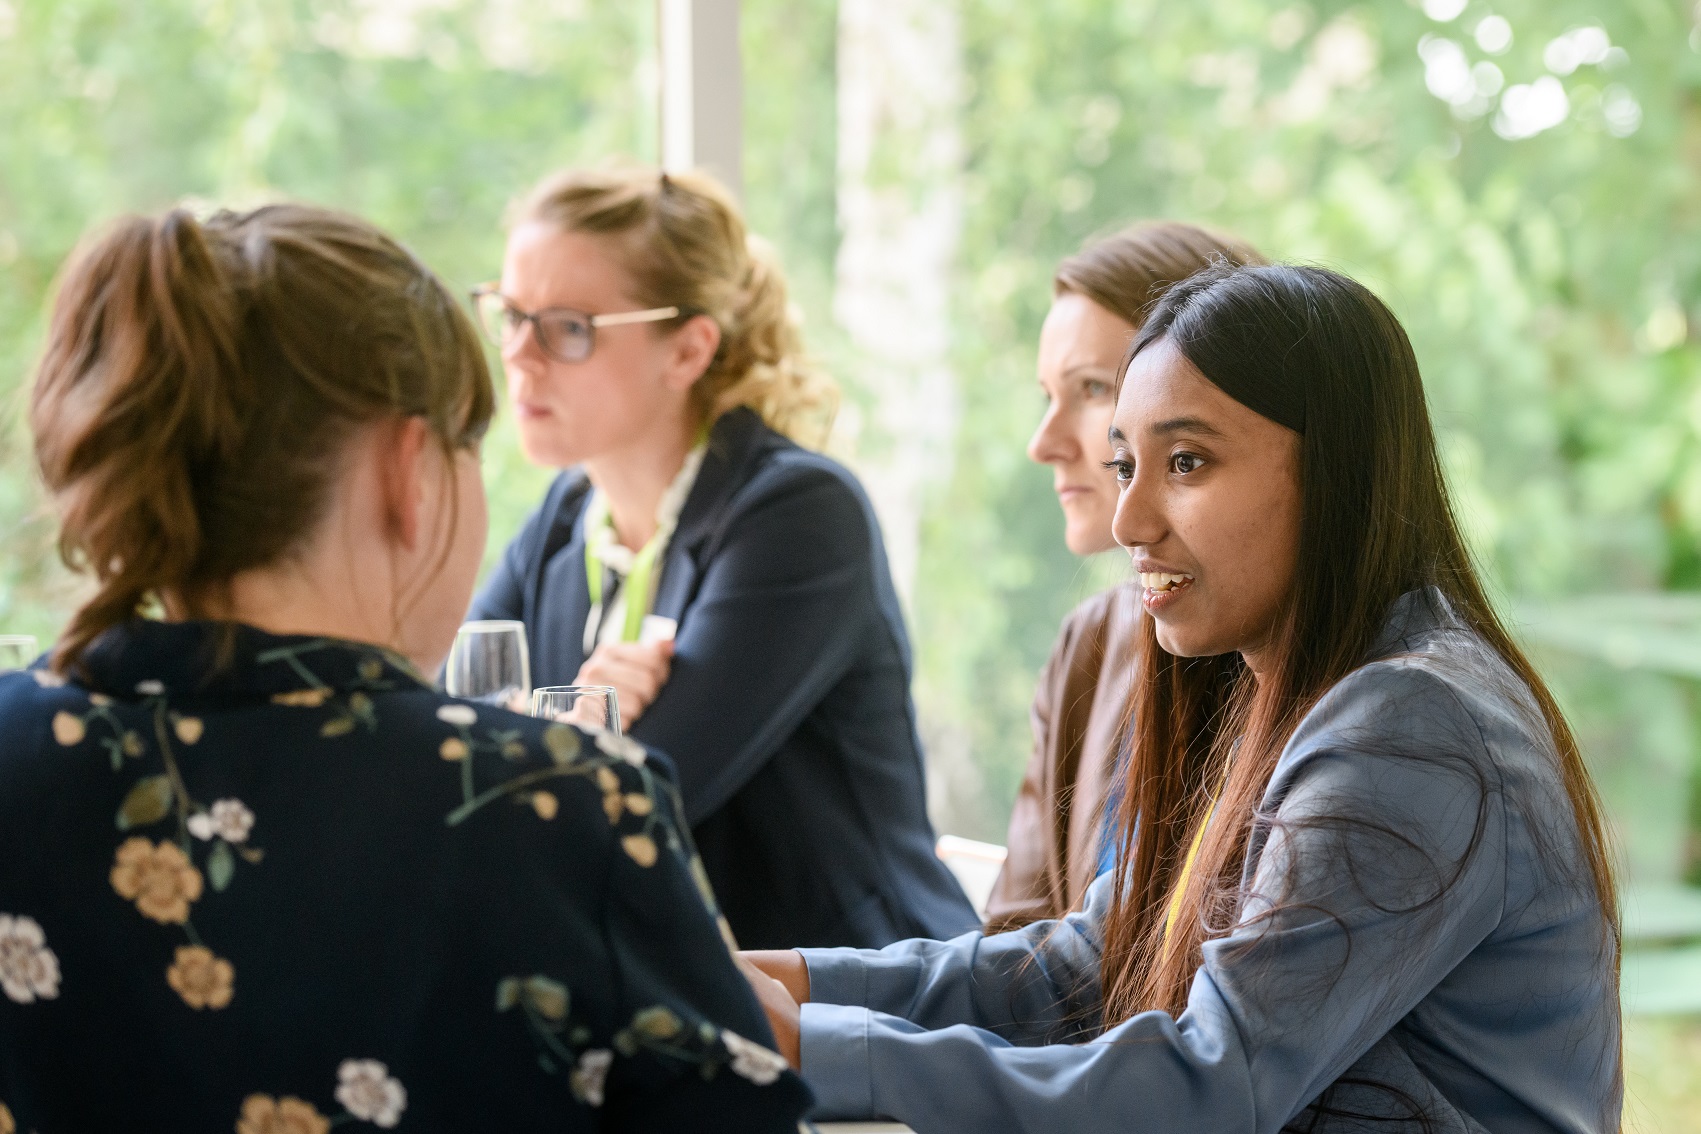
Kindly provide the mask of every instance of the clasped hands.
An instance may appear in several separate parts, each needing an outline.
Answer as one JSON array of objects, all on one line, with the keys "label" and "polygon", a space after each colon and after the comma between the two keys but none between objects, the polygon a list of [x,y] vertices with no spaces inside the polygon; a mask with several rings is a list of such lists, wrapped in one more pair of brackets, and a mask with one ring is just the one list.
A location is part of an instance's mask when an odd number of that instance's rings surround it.
[{"label": "clasped hands", "polygon": [[800,1035],[800,1005],[810,1000],[810,982],[807,967],[801,954],[793,950],[744,951],[735,955],[735,960],[751,986],[767,1017],[775,1037],[777,1050],[797,1070],[801,1070]]}]

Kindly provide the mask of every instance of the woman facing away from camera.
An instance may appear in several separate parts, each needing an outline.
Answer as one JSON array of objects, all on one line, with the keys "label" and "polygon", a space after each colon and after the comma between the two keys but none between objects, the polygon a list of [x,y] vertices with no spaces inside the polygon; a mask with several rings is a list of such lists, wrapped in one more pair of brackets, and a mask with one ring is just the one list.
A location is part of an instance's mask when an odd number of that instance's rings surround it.
[{"label": "woman facing away from camera", "polygon": [[[1110,787],[1128,736],[1128,709],[1141,616],[1139,586],[1132,581],[1088,598],[1068,614],[1039,680],[1031,711],[1034,748],[1008,824],[1006,861],[992,889],[986,913],[987,932],[1001,932],[1078,909],[1090,883],[1113,863],[1115,796]],[[1106,468],[1116,377],[1136,331],[1166,288],[1214,262],[1263,263],[1263,257],[1239,241],[1179,222],[1144,222],[1089,244],[1059,265],[1053,280],[1053,301],[1039,339],[1038,379],[1048,407],[1028,446],[1029,459],[1052,468],[1069,550],[1083,558],[1115,549],[1112,520],[1118,496],[1115,475]]]},{"label": "woman facing away from camera", "polygon": [[0,682],[0,1131],[235,1130],[240,1134],[323,1134],[335,1124],[439,1130],[794,1130],[808,1093],[767,1045],[773,1040],[726,947],[665,764],[638,745],[447,698],[421,676],[441,664],[469,598],[487,527],[478,451],[495,399],[475,330],[437,279],[364,221],[307,206],[277,205],[199,222],[184,211],[123,221],[79,251],[63,277],[30,407],[38,465],[61,516],[60,548],[95,583],[48,657]]},{"label": "woman facing away from camera", "polygon": [[1618,1129],[1622,1101],[1616,903],[1597,799],[1565,719],[1488,604],[1450,511],[1415,358],[1396,318],[1362,286],[1321,268],[1212,268],[1169,290],[1140,331],[1121,382],[1110,442],[1121,490],[1113,530],[1140,574],[1145,611],[1135,692],[1132,775],[1123,788],[1115,869],[1092,885],[1083,912],[1000,935],[901,943],[882,949],[755,953],[748,968],[785,1051],[817,1093],[822,1114],[892,1115],[923,1131],[1250,1131],[1594,1132]]},{"label": "woman facing away from camera", "polygon": [[779,271],[722,188],[706,176],[627,169],[570,170],[543,181],[520,206],[508,240],[501,281],[477,296],[488,333],[500,346],[523,446],[533,462],[564,469],[479,594],[470,616],[523,620],[532,644],[534,684],[612,684],[631,735],[676,760],[686,816],[736,938],[747,946],[882,945],[910,936],[946,936],[976,927],[977,916],[934,851],[910,686],[910,650],[878,527],[862,488],[843,467],[787,438],[824,435],[836,391],[806,360]]}]

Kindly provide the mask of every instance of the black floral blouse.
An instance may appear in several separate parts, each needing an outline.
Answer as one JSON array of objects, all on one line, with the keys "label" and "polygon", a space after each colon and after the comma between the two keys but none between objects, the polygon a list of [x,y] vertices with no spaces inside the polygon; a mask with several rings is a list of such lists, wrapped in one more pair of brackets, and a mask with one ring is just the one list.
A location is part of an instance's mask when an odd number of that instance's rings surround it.
[{"label": "black floral blouse", "polygon": [[0,677],[0,1131],[156,1130],[323,1134],[334,1126],[445,1130],[795,1130],[809,1092],[776,1054],[763,1016],[730,958],[714,897],[682,823],[670,768],[637,744],[445,697],[401,660],[374,647],[214,626],[137,621],[108,633],[86,659],[87,680],[65,681],[40,668]]}]

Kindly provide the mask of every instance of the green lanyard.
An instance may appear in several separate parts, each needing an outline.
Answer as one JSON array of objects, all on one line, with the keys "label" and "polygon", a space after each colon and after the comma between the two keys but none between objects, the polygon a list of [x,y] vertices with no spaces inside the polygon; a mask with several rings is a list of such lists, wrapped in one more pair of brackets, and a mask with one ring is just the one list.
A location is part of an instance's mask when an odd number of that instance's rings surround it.
[{"label": "green lanyard", "polygon": [[[710,429],[706,423],[699,432],[693,449],[665,495],[656,531],[635,556],[624,587],[627,600],[624,622],[618,640],[625,643],[640,641],[643,624],[654,600],[653,581],[657,562],[677,526],[679,512],[700,468]],[[585,526],[585,558],[588,593],[599,623],[595,634],[600,638],[603,613],[605,566],[597,549],[600,545],[594,529],[612,524],[606,498],[599,491],[592,498]],[[587,653],[595,648],[595,640],[586,644]],[[671,505],[666,503],[670,495],[674,498]]]},{"label": "green lanyard", "polygon": [[[618,641],[629,643],[639,641],[643,621],[653,600],[651,580],[661,549],[671,535],[671,531],[660,528],[637,554],[625,585],[627,600],[624,624]],[[604,565],[596,550],[595,541],[587,538],[585,551],[588,592],[593,608],[601,609],[603,601]]]}]

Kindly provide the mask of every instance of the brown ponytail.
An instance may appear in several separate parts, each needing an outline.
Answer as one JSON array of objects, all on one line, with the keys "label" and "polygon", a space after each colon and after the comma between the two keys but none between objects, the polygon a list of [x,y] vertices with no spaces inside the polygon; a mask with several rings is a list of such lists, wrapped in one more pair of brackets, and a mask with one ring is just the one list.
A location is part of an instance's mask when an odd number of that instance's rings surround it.
[{"label": "brown ponytail", "polygon": [[719,183],[701,172],[661,174],[641,166],[565,170],[544,180],[520,204],[513,217],[515,224],[540,221],[566,230],[614,237],[637,294],[632,297],[645,306],[673,306],[712,317],[721,329],[721,343],[714,359],[692,390],[693,408],[701,421],[711,422],[732,408],[745,405],[757,411],[771,427],[804,444],[820,445],[830,429],[838,402],[837,385],[808,358],[777,258],[764,240],[748,234],[736,203]]},{"label": "brown ponytail", "polygon": [[60,553],[69,565],[94,575],[96,592],[74,615],[55,648],[54,665],[64,671],[106,629],[132,616],[148,600],[170,594],[192,616],[217,615],[227,581],[240,572],[274,562],[298,547],[319,518],[345,442],[357,427],[393,415],[425,417],[446,453],[476,443],[494,410],[491,380],[473,328],[441,283],[391,239],[357,218],[301,205],[274,205],[246,213],[219,213],[203,224],[183,210],[122,220],[76,253],[63,276],[32,394],[30,418],[39,470],[61,516]]}]

